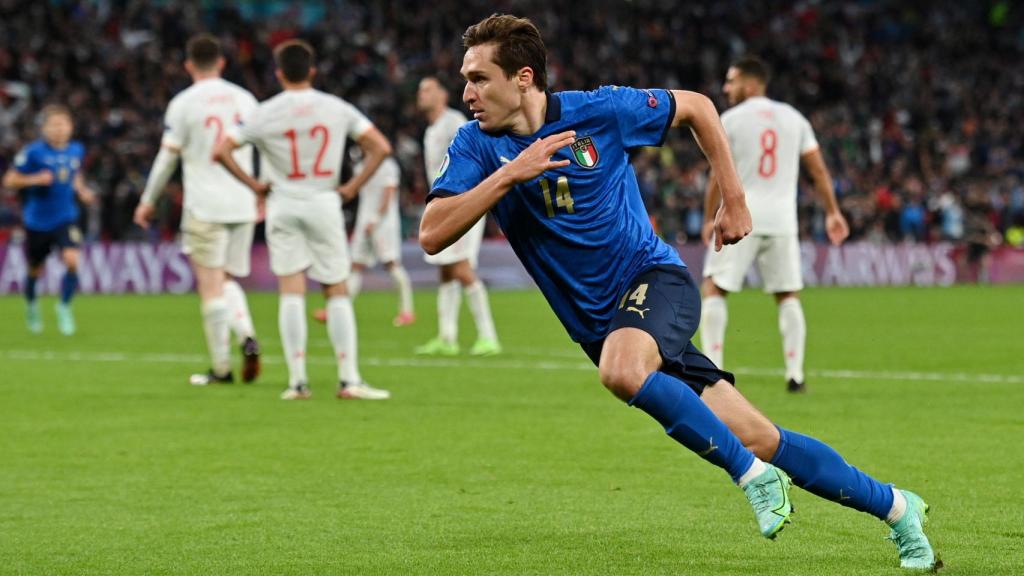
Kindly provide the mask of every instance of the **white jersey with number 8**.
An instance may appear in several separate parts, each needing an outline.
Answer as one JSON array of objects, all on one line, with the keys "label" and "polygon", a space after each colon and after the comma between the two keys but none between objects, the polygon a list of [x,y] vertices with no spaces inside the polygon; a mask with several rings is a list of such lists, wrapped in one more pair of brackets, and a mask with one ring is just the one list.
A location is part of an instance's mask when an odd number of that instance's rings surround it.
[{"label": "white jersey with number 8", "polygon": [[267,177],[271,184],[272,195],[306,198],[313,194],[329,192],[335,195],[339,180],[342,160],[347,138],[358,140],[372,125],[371,121],[351,104],[335,96],[313,89],[285,91],[259,105],[251,114],[243,117],[241,126],[231,134],[236,143],[254,143],[261,152],[261,171],[265,168]]},{"label": "white jersey with number 8", "polygon": [[797,190],[801,155],[819,148],[809,121],[792,106],[763,97],[751,97],[722,114],[721,120],[728,137],[736,168],[743,185],[753,224],[752,235],[797,235]]}]

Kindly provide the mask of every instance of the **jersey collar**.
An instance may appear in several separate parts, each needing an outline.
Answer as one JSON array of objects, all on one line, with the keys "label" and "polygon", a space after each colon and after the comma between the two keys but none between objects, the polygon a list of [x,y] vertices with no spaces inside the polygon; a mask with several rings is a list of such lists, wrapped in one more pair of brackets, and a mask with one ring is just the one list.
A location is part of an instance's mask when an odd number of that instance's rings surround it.
[{"label": "jersey collar", "polygon": [[545,91],[547,102],[547,107],[545,117],[545,124],[550,124],[559,121],[561,118],[561,105],[560,98],[554,93],[550,91]]}]

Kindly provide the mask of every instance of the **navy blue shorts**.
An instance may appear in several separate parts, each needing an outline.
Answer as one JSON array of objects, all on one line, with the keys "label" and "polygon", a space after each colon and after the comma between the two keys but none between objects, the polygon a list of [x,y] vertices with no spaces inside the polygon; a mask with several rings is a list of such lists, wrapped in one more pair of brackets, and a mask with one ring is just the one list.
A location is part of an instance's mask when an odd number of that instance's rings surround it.
[{"label": "navy blue shorts", "polygon": [[[699,290],[686,268],[670,265],[658,265],[641,273],[629,283],[629,289],[623,294],[609,329],[609,334],[617,329],[627,327],[637,328],[651,335],[657,343],[663,362],[660,371],[682,380],[699,395],[705,387],[723,379],[735,385],[734,375],[720,369],[690,342],[699,325],[701,313],[701,299]],[[594,364],[598,366],[604,339],[580,345]]]},{"label": "navy blue shorts", "polygon": [[26,242],[25,246],[28,263],[30,267],[34,268],[44,264],[51,251],[55,247],[62,249],[79,247],[81,240],[81,233],[75,224],[66,224],[48,231],[41,231],[26,229]]}]

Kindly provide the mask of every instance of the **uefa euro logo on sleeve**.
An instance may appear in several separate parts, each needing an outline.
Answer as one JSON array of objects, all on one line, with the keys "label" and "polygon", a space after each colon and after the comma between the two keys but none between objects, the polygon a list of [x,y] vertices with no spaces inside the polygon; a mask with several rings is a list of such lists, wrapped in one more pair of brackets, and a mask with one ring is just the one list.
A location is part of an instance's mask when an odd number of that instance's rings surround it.
[{"label": "uefa euro logo on sleeve", "polygon": [[599,153],[591,137],[587,136],[585,137],[576,139],[571,146],[574,157],[577,163],[584,168],[591,169],[595,168],[599,160]]}]

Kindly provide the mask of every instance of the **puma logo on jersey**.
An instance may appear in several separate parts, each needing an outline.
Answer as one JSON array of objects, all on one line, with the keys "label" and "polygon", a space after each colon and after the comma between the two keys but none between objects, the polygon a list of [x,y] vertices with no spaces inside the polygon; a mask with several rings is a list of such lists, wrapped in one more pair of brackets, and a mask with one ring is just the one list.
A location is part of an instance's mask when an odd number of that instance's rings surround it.
[{"label": "puma logo on jersey", "polygon": [[632,306],[630,306],[625,309],[628,311],[632,311],[637,313],[640,315],[641,319],[645,319],[645,313],[650,310],[650,308],[646,308],[642,309],[642,310]]}]

